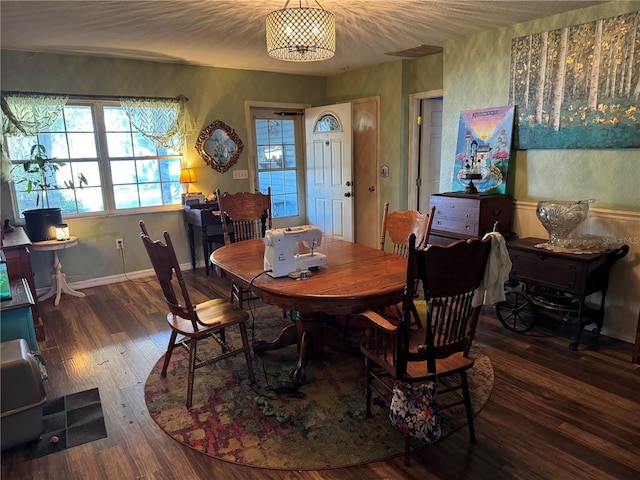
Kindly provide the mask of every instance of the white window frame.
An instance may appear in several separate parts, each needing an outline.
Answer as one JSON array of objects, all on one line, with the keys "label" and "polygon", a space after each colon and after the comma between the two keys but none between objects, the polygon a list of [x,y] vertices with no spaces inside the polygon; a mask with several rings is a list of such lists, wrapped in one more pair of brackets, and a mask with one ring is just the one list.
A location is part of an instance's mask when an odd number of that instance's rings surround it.
[{"label": "white window frame", "polygon": [[[298,131],[296,138],[297,187],[298,191],[298,215],[273,218],[273,228],[281,228],[305,224],[307,216],[306,207],[306,190],[305,171],[306,160],[304,110],[311,106],[307,104],[279,103],[269,102],[245,101],[245,119],[248,136],[247,144],[248,156],[249,191],[258,191],[258,169],[256,135],[253,118],[255,109],[274,112],[287,111],[294,111],[302,113],[297,118],[301,121],[296,127]],[[273,117],[282,119],[287,117]]]},{"label": "white window frame", "polygon": [[[77,218],[108,217],[126,215],[137,213],[145,213],[182,210],[182,204],[173,204],[116,209],[110,163],[107,150],[107,136],[104,121],[103,110],[104,106],[121,106],[119,100],[92,98],[87,99],[79,98],[68,98],[67,106],[79,105],[84,106],[91,106],[93,114],[94,126],[94,132],[96,140],[97,158],[101,184],[101,188],[104,206],[104,210],[97,212],[63,213],[65,218]],[[24,217],[19,209],[16,196],[15,184],[11,181],[9,184],[15,221],[23,221]],[[184,145],[179,156],[171,155],[164,157],[160,155],[148,158],[172,158],[179,157],[180,164],[184,165],[185,153]],[[75,160],[60,159],[61,162],[70,163]],[[139,159],[140,157],[130,157]],[[183,190],[184,194],[184,185],[182,185]]]}]

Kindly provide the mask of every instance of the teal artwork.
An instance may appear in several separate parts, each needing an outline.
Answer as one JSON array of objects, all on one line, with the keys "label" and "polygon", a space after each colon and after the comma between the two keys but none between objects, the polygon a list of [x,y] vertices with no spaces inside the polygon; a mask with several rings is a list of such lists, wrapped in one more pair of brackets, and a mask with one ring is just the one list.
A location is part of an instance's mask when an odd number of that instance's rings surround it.
[{"label": "teal artwork", "polygon": [[511,48],[510,103],[517,106],[517,132],[516,149],[585,149],[640,148],[640,10],[587,23],[529,35],[513,39]]},{"label": "teal artwork", "polygon": [[464,111],[460,113],[452,191],[468,191],[470,184],[480,193],[495,193],[504,194],[506,189],[506,183],[511,153],[512,137],[514,121],[514,106],[509,106]]}]

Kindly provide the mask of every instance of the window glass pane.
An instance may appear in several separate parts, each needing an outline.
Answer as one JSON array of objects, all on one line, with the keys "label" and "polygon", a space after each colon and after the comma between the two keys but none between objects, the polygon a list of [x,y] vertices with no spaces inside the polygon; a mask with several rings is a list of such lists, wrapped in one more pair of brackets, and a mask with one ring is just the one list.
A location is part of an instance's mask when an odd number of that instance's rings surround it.
[{"label": "window glass pane", "polygon": [[138,182],[158,182],[160,179],[160,173],[158,167],[158,160],[136,160],[136,165],[138,177]]},{"label": "window glass pane", "polygon": [[268,133],[269,127],[269,120],[256,120],[255,124],[256,132],[256,141],[258,145],[263,145],[269,143],[269,137]]},{"label": "window glass pane", "polygon": [[282,143],[282,122],[279,120],[269,120],[269,127],[268,131],[269,137],[269,144],[278,144]]},{"label": "window glass pane", "polygon": [[103,201],[101,188],[91,187],[86,187],[75,190],[77,200],[78,212],[83,213],[103,211],[105,209]]},{"label": "window glass pane", "polygon": [[295,129],[293,120],[286,120],[282,122],[283,134],[283,143],[294,145],[295,143]]},{"label": "window glass pane", "polygon": [[138,197],[138,190],[137,185],[118,185],[113,188],[114,195],[115,205],[117,209],[138,208],[140,204]]},{"label": "window glass pane", "polygon": [[173,182],[169,183],[162,183],[162,190],[163,202],[166,204],[180,203],[183,190],[182,184],[178,182]]},{"label": "window glass pane", "polygon": [[[67,131],[78,132],[93,132],[94,130],[92,111],[91,106],[65,106],[64,111],[64,116]],[[59,131],[64,131],[64,128],[58,128]]]},{"label": "window glass pane", "polygon": [[296,158],[295,145],[284,145],[284,168],[296,168]]},{"label": "window glass pane", "polygon": [[156,155],[156,148],[152,141],[146,137],[139,133],[133,133],[133,155],[137,157],[150,156]]},{"label": "window glass pane", "polygon": [[179,159],[170,159],[166,160],[160,160],[160,175],[161,181],[166,182],[179,182],[181,166]]},{"label": "window glass pane", "polygon": [[120,184],[135,183],[137,179],[135,161],[131,160],[127,161],[111,161],[111,169],[112,181],[115,185]]},{"label": "window glass pane", "polygon": [[97,153],[94,133],[70,133],[68,136],[70,154],[69,158],[97,158]]},{"label": "window glass pane", "polygon": [[131,141],[131,137],[129,133],[107,133],[107,143],[108,153],[109,157],[126,157],[133,156],[132,146]]},{"label": "window glass pane", "polygon": [[130,123],[128,118],[121,107],[111,107],[107,106],[103,109],[104,113],[105,129],[107,131],[130,131]]},{"label": "window glass pane", "polygon": [[270,180],[271,184],[271,189],[272,195],[275,195],[285,193],[284,171],[272,171]]},{"label": "window glass pane", "polygon": [[162,204],[162,191],[160,183],[150,183],[146,184],[139,184],[140,198],[140,202],[141,206],[153,206]]},{"label": "window glass pane", "polygon": [[[73,162],[74,178],[78,179],[77,178],[80,173],[86,178],[87,184],[83,186],[83,188],[101,186],[100,176],[100,172],[99,165],[97,161],[92,161],[90,162]],[[100,195],[100,199],[102,203],[102,195]]]}]

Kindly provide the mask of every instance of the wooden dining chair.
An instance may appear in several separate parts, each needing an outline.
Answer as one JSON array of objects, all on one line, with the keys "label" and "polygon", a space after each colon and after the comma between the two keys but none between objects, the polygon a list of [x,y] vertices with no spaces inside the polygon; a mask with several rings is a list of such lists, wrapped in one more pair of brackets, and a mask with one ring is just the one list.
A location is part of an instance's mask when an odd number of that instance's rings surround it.
[{"label": "wooden dining chair", "polygon": [[[189,409],[192,405],[194,378],[195,370],[210,364],[244,352],[250,380],[255,381],[246,326],[249,315],[239,307],[223,299],[212,299],[196,305],[192,303],[168,231],[163,234],[165,243],[151,239],[144,221],[140,220],[139,224],[141,229],[141,238],[160,284],[169,310],[167,321],[171,329],[171,334],[161,373],[161,377],[166,377],[167,369],[175,346],[180,345],[189,352],[188,379],[186,405]],[[221,352],[208,359],[201,359],[197,354],[197,346],[199,342],[208,338],[215,340],[221,347]],[[226,341],[225,329],[237,325],[241,337],[242,347],[235,348]]]},{"label": "wooden dining chair", "polygon": [[[409,238],[412,233],[416,236],[416,244],[418,247],[427,245],[436,208],[435,205],[431,207],[429,214],[424,214],[416,210],[398,211],[388,212],[389,206],[387,201],[384,206],[382,229],[380,240],[380,249],[385,250],[387,236],[392,243],[393,253],[405,256],[408,256]],[[426,303],[422,300],[417,300],[411,305],[414,310],[413,321],[418,327],[422,327],[420,320],[426,312]],[[398,319],[400,317],[401,305],[396,305],[387,308],[386,312],[387,316]]]},{"label": "wooden dining chair", "polygon": [[435,206],[431,207],[430,214],[424,214],[416,210],[398,211],[389,212],[389,204],[387,201],[384,205],[382,228],[380,239],[380,249],[385,251],[387,236],[392,243],[393,252],[407,257],[409,242],[409,236],[413,233],[416,237],[416,244],[419,246],[427,243],[430,232],[435,210]]},{"label": "wooden dining chair", "polygon": [[[376,392],[386,404],[390,405],[394,381],[399,380],[412,384],[436,380],[438,400],[441,409],[464,404],[466,412],[471,443],[475,443],[472,408],[466,372],[475,365],[469,354],[482,305],[472,306],[473,293],[481,284],[491,247],[491,237],[484,240],[460,240],[446,246],[433,245],[425,249],[416,249],[416,236],[412,234],[409,241],[406,284],[403,296],[403,314],[399,322],[392,322],[378,312],[371,310],[355,316],[356,320],[367,321],[367,334],[360,348],[365,358],[366,392],[366,416],[371,417],[372,392]],[[423,329],[412,326],[412,306],[416,296],[415,288],[420,283],[423,287],[423,294],[429,306],[423,320]],[[410,436],[405,433],[405,465],[410,463]],[[447,377],[458,378],[445,384],[439,381]],[[449,403],[451,395],[456,397]]]},{"label": "wooden dining chair", "polygon": [[[224,241],[225,245],[237,242],[264,237],[265,231],[272,228],[271,205],[271,190],[269,186],[267,194],[246,192],[241,192],[232,194],[226,193],[222,194],[218,188],[216,192],[219,208],[222,216],[229,218],[234,232],[230,232],[226,221],[222,221]],[[249,289],[238,285],[232,280],[230,299],[231,303],[237,300],[241,308],[244,301],[255,298]]]}]

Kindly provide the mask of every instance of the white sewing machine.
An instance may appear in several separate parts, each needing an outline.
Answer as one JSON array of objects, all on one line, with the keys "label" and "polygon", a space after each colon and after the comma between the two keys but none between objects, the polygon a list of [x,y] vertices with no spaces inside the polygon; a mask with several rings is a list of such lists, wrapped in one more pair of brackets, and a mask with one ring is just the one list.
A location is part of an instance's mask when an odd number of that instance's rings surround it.
[{"label": "white sewing machine", "polygon": [[[322,232],[315,226],[309,225],[302,226],[267,230],[263,240],[265,245],[264,262],[264,268],[270,276],[276,278],[286,276],[294,272],[308,270],[326,263],[326,256],[313,250],[321,244]],[[303,242],[305,246],[311,249],[311,253],[301,254],[295,254],[296,242]]]}]

